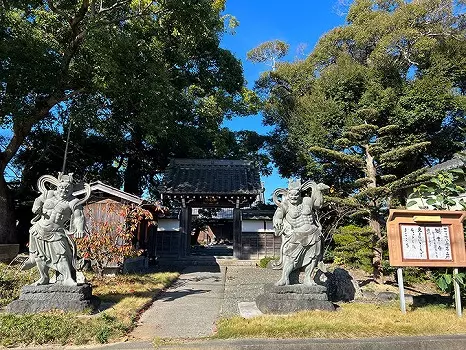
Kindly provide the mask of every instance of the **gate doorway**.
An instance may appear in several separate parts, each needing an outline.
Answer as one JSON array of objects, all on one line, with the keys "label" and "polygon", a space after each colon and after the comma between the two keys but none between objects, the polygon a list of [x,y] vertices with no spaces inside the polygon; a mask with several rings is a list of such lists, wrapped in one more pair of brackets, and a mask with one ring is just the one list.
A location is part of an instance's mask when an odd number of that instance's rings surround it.
[{"label": "gate doorway", "polygon": [[[263,191],[258,169],[250,161],[238,160],[181,159],[172,159],[165,173],[159,190],[165,205],[180,208],[179,222],[178,247],[177,257],[181,258],[191,255],[204,254],[208,252],[219,253],[218,255],[231,255],[236,258],[240,258],[241,252],[242,208],[248,207],[262,196]],[[211,215],[212,221],[207,232],[205,241],[211,243],[218,240],[218,250],[207,248],[199,248],[198,238],[201,233],[201,229],[196,231],[195,222],[199,210],[214,211],[221,207],[221,211],[227,210],[231,216],[227,218]],[[192,238],[193,232],[198,237]],[[220,245],[222,238],[224,244]]]},{"label": "gate doorway", "polygon": [[208,209],[202,208],[193,208],[192,212],[191,231],[191,255],[204,256],[215,256],[224,257],[233,256],[233,242],[234,238],[233,231],[233,208],[212,208]]}]

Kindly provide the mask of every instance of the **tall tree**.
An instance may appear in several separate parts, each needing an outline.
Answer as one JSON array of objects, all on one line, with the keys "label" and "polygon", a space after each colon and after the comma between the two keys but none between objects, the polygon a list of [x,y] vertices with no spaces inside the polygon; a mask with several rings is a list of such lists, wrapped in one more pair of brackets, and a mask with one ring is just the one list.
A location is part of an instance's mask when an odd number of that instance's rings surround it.
[{"label": "tall tree", "polygon": [[[116,172],[125,173],[127,190],[139,194],[142,189],[141,179],[151,164],[147,159],[153,155],[157,162],[156,170],[183,146],[189,150],[189,144],[184,136],[191,140],[205,133],[204,129],[218,126],[225,115],[239,113],[248,107],[240,102],[248,93],[243,87],[241,64],[227,51],[219,48],[220,37],[225,29],[225,17],[221,14],[225,6],[225,0],[182,1],[164,0],[147,2],[124,0],[97,1],[83,0],[72,2],[6,0],[0,3],[0,124],[13,135],[0,154],[0,243],[15,241],[12,197],[5,179],[5,170],[28,138],[29,145],[39,145],[35,136],[43,138],[47,131],[61,124],[65,131],[70,121],[61,117],[60,108],[72,120],[74,134],[100,141],[109,140],[108,145],[125,145],[109,149],[107,163],[97,161],[97,168],[107,168],[110,161]],[[173,153],[170,149],[173,138],[179,146]],[[24,147],[25,159],[34,160],[25,154],[32,150]],[[27,164],[19,159],[17,164]],[[156,152],[163,148],[161,156]]]},{"label": "tall tree", "polygon": [[247,59],[253,62],[258,63],[265,63],[271,66],[273,72],[275,71],[278,60],[284,57],[288,52],[289,48],[289,44],[283,41],[277,39],[275,40],[267,41],[260,44],[256,47],[247,52]]},{"label": "tall tree", "polygon": [[270,145],[272,154],[282,173],[318,177],[333,185],[340,194],[355,197],[364,210],[367,222],[374,231],[375,246],[373,263],[375,276],[380,274],[383,211],[390,205],[389,200],[401,195],[400,189],[416,179],[424,167],[449,157],[456,151],[464,147],[464,138],[460,129],[465,126],[465,75],[466,32],[463,2],[439,0],[431,1],[373,0],[355,0],[349,10],[346,25],[332,30],[324,35],[307,60],[280,64],[275,72],[265,75],[257,83],[258,90],[265,99],[264,113],[267,122],[277,125]]}]

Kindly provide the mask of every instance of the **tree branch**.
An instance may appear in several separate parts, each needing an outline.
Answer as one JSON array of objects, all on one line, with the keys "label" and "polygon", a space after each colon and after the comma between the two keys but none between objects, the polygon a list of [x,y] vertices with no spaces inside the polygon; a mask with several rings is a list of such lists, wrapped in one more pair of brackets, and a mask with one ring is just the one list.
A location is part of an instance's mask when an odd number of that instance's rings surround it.
[{"label": "tree branch", "polygon": [[[103,13],[108,12],[118,7],[126,4],[130,2],[131,1],[125,0],[123,1],[118,1],[116,2],[111,6],[107,8],[104,8],[101,0],[101,3],[100,8],[98,12],[97,11],[97,15],[99,15]],[[149,3],[149,7],[151,4],[152,3]]]},{"label": "tree branch", "polygon": [[4,173],[5,168],[14,156],[22,144],[34,125],[48,115],[50,109],[58,103],[62,102],[71,98],[76,95],[82,93],[82,90],[76,90],[69,94],[58,97],[52,96],[44,101],[36,101],[36,106],[32,117],[20,120],[16,119],[13,119],[13,136],[3,152],[0,152],[0,169],[1,173]]},{"label": "tree branch", "polygon": [[404,59],[410,63],[412,65],[418,66],[420,64],[410,59],[409,56],[408,51],[404,50],[400,45],[396,45],[396,46]]}]

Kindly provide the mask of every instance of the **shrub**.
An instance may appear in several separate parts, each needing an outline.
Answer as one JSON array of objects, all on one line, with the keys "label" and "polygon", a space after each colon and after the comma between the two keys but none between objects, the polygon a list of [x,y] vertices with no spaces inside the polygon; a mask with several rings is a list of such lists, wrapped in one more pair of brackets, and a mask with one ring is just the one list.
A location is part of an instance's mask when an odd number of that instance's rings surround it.
[{"label": "shrub", "polygon": [[261,259],[260,259],[259,263],[259,267],[264,268],[266,268],[269,262],[273,260],[277,260],[280,258],[276,257],[265,257]]},{"label": "shrub", "polygon": [[334,262],[337,264],[343,264],[362,269],[369,272],[372,271],[372,261],[373,239],[373,230],[369,227],[361,227],[354,225],[340,227],[338,230],[333,236],[335,247],[333,252],[334,258]]},{"label": "shrub", "polygon": [[143,252],[135,248],[133,244],[134,234],[138,226],[143,220],[147,220],[151,225],[153,219],[152,214],[148,211],[140,207],[134,206],[122,205],[114,203],[107,203],[94,213],[92,208],[88,207],[87,211],[89,234],[83,238],[76,240],[79,252],[84,259],[91,261],[93,267],[99,275],[102,275],[105,267],[114,264],[121,266],[126,258],[132,257],[140,255]]}]

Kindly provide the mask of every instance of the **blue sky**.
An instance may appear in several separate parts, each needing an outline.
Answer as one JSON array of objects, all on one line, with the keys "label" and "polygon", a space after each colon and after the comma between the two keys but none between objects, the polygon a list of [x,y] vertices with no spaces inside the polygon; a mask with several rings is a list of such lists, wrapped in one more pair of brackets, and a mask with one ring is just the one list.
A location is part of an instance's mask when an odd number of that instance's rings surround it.
[{"label": "blue sky", "polygon": [[[286,1],[270,0],[227,0],[226,12],[236,17],[240,24],[234,35],[225,34],[222,41],[222,47],[230,50],[242,61],[245,77],[249,88],[253,87],[255,81],[262,72],[271,68],[264,64],[252,64],[246,60],[246,53],[251,49],[266,41],[277,39],[287,42],[290,46],[289,53],[285,60],[292,61],[299,57],[304,57],[299,52],[299,47],[305,47],[304,53],[309,54],[321,36],[332,28],[344,24],[345,19],[341,12],[345,12],[346,8],[340,5],[338,0],[290,0]],[[244,130],[253,130],[265,135],[271,129],[262,125],[262,119],[260,115],[232,119],[223,124],[234,131]],[[281,178],[275,169],[271,176],[261,178],[265,183],[265,196],[266,200],[270,199],[273,191],[277,188],[287,186],[287,180]]]}]

